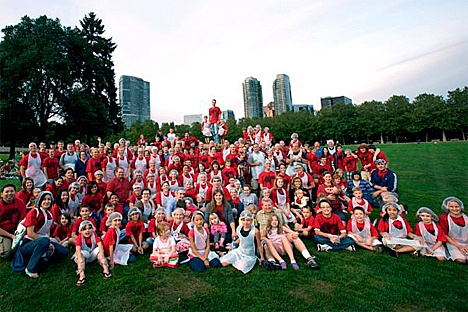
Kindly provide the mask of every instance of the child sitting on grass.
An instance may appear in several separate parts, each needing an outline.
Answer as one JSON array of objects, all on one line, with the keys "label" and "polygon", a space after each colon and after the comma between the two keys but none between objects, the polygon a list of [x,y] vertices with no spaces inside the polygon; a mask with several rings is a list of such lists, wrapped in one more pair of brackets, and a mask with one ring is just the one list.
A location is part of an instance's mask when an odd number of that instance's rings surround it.
[{"label": "child sitting on grass", "polygon": [[442,209],[445,214],[441,215],[439,223],[447,238],[447,249],[450,255],[450,259],[460,263],[468,263],[468,218],[464,211],[464,206],[462,201],[455,197],[447,197],[442,204]]},{"label": "child sitting on grass", "polygon": [[353,210],[352,218],[348,221],[347,226],[348,236],[352,238],[357,246],[369,250],[377,252],[381,252],[381,248],[380,245],[382,244],[378,239],[379,235],[376,229],[367,216],[365,208],[359,206],[355,206]]},{"label": "child sitting on grass", "polygon": [[296,270],[299,270],[299,267],[294,257],[294,256],[291,244],[285,234],[284,227],[280,225],[279,218],[276,214],[272,214],[268,220],[267,226],[263,229],[262,234],[262,241],[265,242],[265,251],[268,261],[274,262],[275,259],[279,261],[281,267],[284,271],[287,267],[286,262],[282,259],[282,255],[288,254],[291,262],[291,266]]},{"label": "child sitting on grass", "polygon": [[347,236],[346,230],[340,217],[336,214],[332,212],[332,205],[330,201],[326,199],[322,199],[319,203],[321,213],[317,214],[314,221],[315,241],[317,244],[317,251],[322,252],[326,252],[330,250],[340,250],[345,249],[349,251],[355,251],[353,240]]},{"label": "child sitting on grass", "polygon": [[302,215],[299,220],[300,220],[300,223],[295,223],[294,228],[295,231],[299,233],[299,237],[304,238],[309,238],[309,239],[313,238],[314,231],[313,226],[314,220],[315,220],[312,214],[312,210],[311,207],[306,206],[302,208]]},{"label": "child sitting on grass", "polygon": [[134,255],[137,253],[143,255],[145,250],[148,249],[149,244],[145,241],[143,241],[143,236],[146,231],[144,223],[140,220],[141,216],[141,211],[136,207],[134,207],[129,210],[128,217],[129,221],[126,225],[126,234],[128,242],[134,245],[131,251]]},{"label": "child sitting on grass", "polygon": [[210,251],[210,236],[208,230],[204,226],[204,218],[202,212],[195,212],[192,218],[192,222],[194,226],[189,232],[190,247],[189,252],[189,256],[190,260],[188,263],[191,269],[197,272],[202,272],[208,268],[211,267],[217,268],[221,267],[218,255],[214,252]]},{"label": "child sitting on grass", "polygon": [[157,233],[158,235],[155,239],[153,245],[153,251],[149,258],[153,265],[154,268],[167,267],[174,268],[178,266],[179,257],[176,251],[176,243],[174,238],[171,234],[170,228],[168,222],[160,222],[157,226]]},{"label": "child sitting on grass", "polygon": [[384,216],[379,220],[377,228],[382,238],[383,243],[389,250],[391,256],[396,257],[401,253],[411,253],[416,257],[422,246],[418,241],[411,239],[407,239],[407,237],[413,238],[414,235],[411,227],[405,219],[400,215],[401,207],[396,203],[390,202],[392,203],[385,204],[382,208],[385,212]]},{"label": "child sitting on grass", "polygon": [[444,232],[441,227],[437,223],[439,219],[437,215],[429,208],[425,207],[420,207],[416,213],[416,217],[419,221],[416,225],[416,231],[417,239],[422,243],[423,247],[420,251],[421,255],[435,257],[440,261],[446,261],[446,250],[443,244],[447,242],[446,236]]},{"label": "child sitting on grass", "polygon": [[79,275],[79,279],[76,283],[77,286],[82,286],[86,283],[85,269],[85,265],[97,259],[102,267],[102,274],[105,280],[112,276],[109,270],[106,259],[105,260],[103,245],[99,237],[96,233],[94,225],[89,221],[84,221],[80,224],[79,233],[76,243],[76,251],[72,259],[76,262],[78,267],[77,271],[77,275]]},{"label": "child sitting on grass", "polygon": [[[260,235],[259,230],[253,226],[252,222],[253,218],[252,214],[249,210],[244,210],[239,217],[241,224],[236,228],[236,233],[238,237],[236,243],[239,247],[230,251],[220,259],[222,266],[227,266],[231,264],[237,269],[245,274],[252,270],[257,261],[256,250],[256,246],[261,246]],[[260,259],[262,262],[264,259],[263,249],[259,247]]]},{"label": "child sitting on grass", "polygon": [[60,223],[56,227],[53,234],[53,238],[56,242],[64,247],[68,247],[69,243],[69,240],[71,236],[71,217],[69,213],[65,212],[61,214],[60,219]]}]

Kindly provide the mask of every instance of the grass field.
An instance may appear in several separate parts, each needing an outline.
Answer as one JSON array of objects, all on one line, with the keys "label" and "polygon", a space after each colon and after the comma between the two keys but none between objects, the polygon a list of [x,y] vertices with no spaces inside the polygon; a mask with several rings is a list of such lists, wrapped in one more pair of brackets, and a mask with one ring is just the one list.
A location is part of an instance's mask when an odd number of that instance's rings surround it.
[{"label": "grass field", "polygon": [[[460,265],[453,262],[440,263],[433,259],[403,255],[398,258],[393,258],[386,254],[375,254],[360,249],[356,253],[342,252],[317,254],[313,243],[307,242],[310,251],[317,255],[322,270],[312,271],[299,261],[302,270],[296,271],[291,270],[270,272],[257,267],[246,275],[232,268],[212,269],[200,274],[193,273],[186,264],[176,269],[152,269],[146,254],[127,267],[117,266],[114,270],[112,279],[104,280],[100,277],[98,264],[87,267],[87,284],[81,288],[76,287],[75,264],[69,260],[52,266],[36,280],[31,280],[20,274],[12,274],[7,261],[0,262],[0,311],[53,311],[62,310],[89,311],[93,310],[112,311],[146,310],[151,311],[312,311],[468,311],[468,265]],[[391,168],[397,172],[399,180],[400,199],[410,206],[409,222],[412,226],[415,222],[414,212],[421,206],[427,206],[440,214],[440,206],[443,199],[451,195],[459,197],[468,205],[468,143],[455,142],[432,144],[392,144],[380,146],[391,160]],[[371,219],[378,217],[376,212]]]}]

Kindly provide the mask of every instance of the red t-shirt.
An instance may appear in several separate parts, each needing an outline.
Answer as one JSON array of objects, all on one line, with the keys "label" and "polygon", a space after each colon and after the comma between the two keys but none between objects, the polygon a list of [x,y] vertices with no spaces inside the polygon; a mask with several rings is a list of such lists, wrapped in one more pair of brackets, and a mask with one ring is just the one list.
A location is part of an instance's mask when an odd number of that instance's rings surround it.
[{"label": "red t-shirt", "polygon": [[24,203],[21,199],[15,198],[12,203],[7,203],[0,199],[0,228],[8,232],[13,233],[16,229],[20,221],[25,218],[26,214],[27,214],[26,207]]},{"label": "red t-shirt", "polygon": [[86,170],[87,175],[88,173],[88,179],[90,176],[93,181],[95,180],[95,178],[94,173],[97,171],[102,169],[102,164],[99,158],[90,158],[87,163]]},{"label": "red t-shirt", "polygon": [[67,226],[59,225],[55,228],[53,235],[53,237],[57,238],[60,240],[62,240],[66,238],[70,238],[71,236],[71,230],[70,226],[66,225]]},{"label": "red t-shirt", "polygon": [[94,212],[98,211],[101,207],[104,201],[104,199],[100,192],[94,195],[85,195],[81,203],[81,205],[88,205],[90,208],[90,212]]},{"label": "red t-shirt", "polygon": [[302,227],[305,228],[311,227],[312,230],[314,226],[314,223],[315,219],[312,215],[307,218],[303,218],[302,223]]},{"label": "red t-shirt", "polygon": [[107,191],[116,193],[119,198],[119,202],[122,204],[123,203],[128,203],[129,195],[131,189],[130,184],[130,182],[126,179],[125,178],[121,181],[116,178],[112,178],[107,184]]},{"label": "red t-shirt", "polygon": [[[180,233],[184,234],[184,235],[188,236],[189,230],[189,229],[186,223],[182,221],[182,226],[179,232]],[[178,225],[176,225],[174,219],[170,221],[170,228],[171,232],[172,232],[178,228]]]},{"label": "red t-shirt", "polygon": [[[448,222],[448,214],[444,214],[440,216],[439,220],[439,224],[445,234],[448,234],[449,229]],[[456,218],[456,217],[451,216],[451,218],[455,224],[456,224],[461,227],[465,227],[465,223],[463,215],[460,215],[462,216]]]},{"label": "red t-shirt", "polygon": [[219,121],[219,117],[220,117],[222,113],[219,107],[215,106],[209,109],[209,122],[212,124],[216,123]]},{"label": "red t-shirt", "polygon": [[[80,233],[77,238],[76,241],[76,246],[78,246],[82,247],[82,239],[83,235]],[[89,237],[84,237],[85,244],[90,247],[92,247],[92,238],[91,236]],[[94,236],[96,244],[97,244],[101,241],[98,235],[95,232],[91,234]]]},{"label": "red t-shirt", "polygon": [[[370,228],[371,236],[374,237],[378,237],[379,235],[374,225],[370,222]],[[353,233],[352,226],[352,219],[349,219],[347,225],[346,229],[349,233]],[[362,231],[364,229],[365,225],[365,223],[360,223],[356,222],[356,227],[357,227],[359,231]]]},{"label": "red t-shirt", "polygon": [[59,161],[57,158],[53,157],[54,158],[47,157],[43,162],[42,166],[47,168],[46,169],[48,179],[54,179],[58,177]]},{"label": "red t-shirt", "polygon": [[335,235],[339,235],[341,231],[345,231],[345,228],[339,216],[333,213],[332,213],[330,217],[326,218],[322,213],[319,213],[315,218],[313,225],[314,229],[317,229],[324,233]]},{"label": "red t-shirt", "polygon": [[[73,225],[72,232],[73,234],[74,232],[77,236],[79,233],[79,227],[81,223],[81,222],[86,221],[79,217]],[[87,221],[90,221],[94,226],[96,229],[96,224],[93,218],[88,218]]]},{"label": "red t-shirt", "polygon": [[126,236],[131,238],[132,234],[137,241],[138,243],[139,236],[141,233],[145,233],[145,227],[143,221],[139,220],[137,222],[129,221],[126,225]]},{"label": "red t-shirt", "polygon": [[106,257],[109,257],[110,255],[110,247],[113,246],[114,246],[114,252],[115,250],[115,246],[118,241],[117,233],[115,228],[111,227],[109,227],[102,241],[103,243],[104,253]]},{"label": "red t-shirt", "polygon": [[351,172],[357,170],[357,167],[358,159],[352,156],[346,156],[343,160],[343,162],[345,169],[347,172]]},{"label": "red t-shirt", "polygon": [[271,189],[274,185],[276,175],[275,172],[272,171],[268,172],[264,171],[259,175],[258,179],[258,183],[262,185],[265,188]]},{"label": "red t-shirt", "polygon": [[[44,218],[44,214],[42,211],[38,211],[38,209],[31,209],[27,214],[25,219],[24,224],[25,227],[34,226],[34,232],[38,234],[39,231],[45,223],[46,219]],[[47,220],[52,219],[53,217],[50,211],[46,210]]]},{"label": "red t-shirt", "polygon": [[[389,230],[389,221],[382,218],[382,219],[379,220],[377,228],[380,233],[388,232]],[[407,220],[402,217],[403,220],[406,226],[407,232],[408,233],[412,233],[413,231]],[[393,222],[393,224],[397,229],[401,229],[403,225],[401,223],[399,220],[397,220]]]}]

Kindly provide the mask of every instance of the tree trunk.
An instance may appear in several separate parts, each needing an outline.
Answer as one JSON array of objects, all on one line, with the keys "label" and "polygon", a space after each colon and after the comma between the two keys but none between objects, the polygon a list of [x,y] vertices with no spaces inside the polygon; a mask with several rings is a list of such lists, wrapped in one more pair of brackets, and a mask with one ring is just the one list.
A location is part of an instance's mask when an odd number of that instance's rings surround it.
[{"label": "tree trunk", "polygon": [[465,132],[462,128],[461,130],[462,134],[462,137],[463,141],[466,141]]},{"label": "tree trunk", "polygon": [[443,142],[446,142],[447,140],[445,132],[445,130],[442,130],[442,138]]},{"label": "tree trunk", "polygon": [[426,140],[424,141],[428,142],[429,136],[429,134],[427,130],[426,131]]},{"label": "tree trunk", "polygon": [[11,141],[10,143],[9,158],[10,160],[15,158],[15,147],[16,143],[15,141]]},{"label": "tree trunk", "polygon": [[384,144],[383,134],[381,132],[380,136],[380,140],[381,142],[379,143]]}]

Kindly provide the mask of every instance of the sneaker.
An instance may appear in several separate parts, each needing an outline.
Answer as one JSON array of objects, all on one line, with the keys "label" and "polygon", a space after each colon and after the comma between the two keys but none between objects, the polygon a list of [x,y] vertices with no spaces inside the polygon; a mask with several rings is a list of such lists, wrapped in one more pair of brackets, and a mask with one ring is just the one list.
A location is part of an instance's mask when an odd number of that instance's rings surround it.
[{"label": "sneaker", "polygon": [[299,270],[300,269],[297,263],[295,262],[290,264],[292,265],[290,266],[292,266],[294,270]]},{"label": "sneaker", "polygon": [[282,270],[286,270],[287,269],[287,265],[285,261],[281,261],[283,262],[280,262],[281,268]]},{"label": "sneaker", "polygon": [[347,250],[351,252],[355,252],[356,251],[354,245],[351,245],[347,247],[346,250]]},{"label": "sneaker", "polygon": [[382,247],[378,246],[374,246],[376,247],[373,247],[373,251],[377,253],[382,253]]},{"label": "sneaker", "polygon": [[326,244],[318,244],[317,247],[317,251],[320,252],[327,252],[332,249],[332,247]]},{"label": "sneaker", "polygon": [[315,256],[312,256],[307,259],[307,265],[312,269],[320,269],[320,266],[316,263],[315,258],[316,260]]}]

